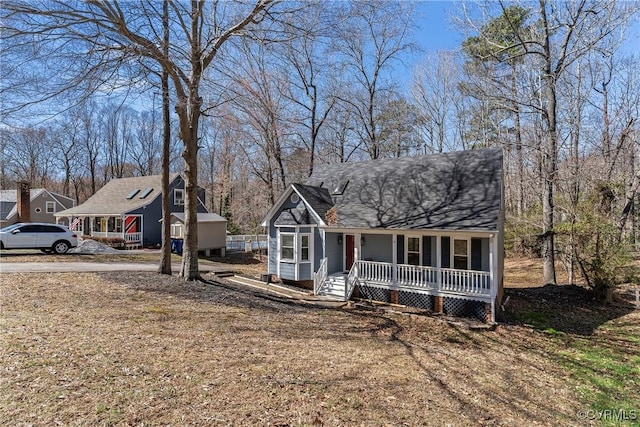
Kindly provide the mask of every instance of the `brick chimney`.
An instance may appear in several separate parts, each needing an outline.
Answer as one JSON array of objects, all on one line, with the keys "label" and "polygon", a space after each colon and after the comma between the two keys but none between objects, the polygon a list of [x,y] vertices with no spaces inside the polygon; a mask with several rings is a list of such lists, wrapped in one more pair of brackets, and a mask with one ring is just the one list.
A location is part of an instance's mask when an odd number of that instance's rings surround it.
[{"label": "brick chimney", "polygon": [[23,223],[30,222],[30,214],[31,210],[30,203],[30,183],[26,181],[19,181],[17,187],[17,221]]}]

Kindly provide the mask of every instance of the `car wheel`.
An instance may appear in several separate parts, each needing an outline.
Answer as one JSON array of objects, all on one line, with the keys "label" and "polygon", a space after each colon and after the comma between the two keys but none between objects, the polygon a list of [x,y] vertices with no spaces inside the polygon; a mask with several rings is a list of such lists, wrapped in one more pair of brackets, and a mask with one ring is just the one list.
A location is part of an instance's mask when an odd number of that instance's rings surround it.
[{"label": "car wheel", "polygon": [[39,250],[42,250],[40,251],[46,254],[51,254],[53,250],[49,248],[44,248]]},{"label": "car wheel", "polygon": [[67,252],[69,250],[70,246],[67,242],[63,241],[59,241],[55,243],[54,244],[52,248],[54,253],[58,254],[63,254]]}]

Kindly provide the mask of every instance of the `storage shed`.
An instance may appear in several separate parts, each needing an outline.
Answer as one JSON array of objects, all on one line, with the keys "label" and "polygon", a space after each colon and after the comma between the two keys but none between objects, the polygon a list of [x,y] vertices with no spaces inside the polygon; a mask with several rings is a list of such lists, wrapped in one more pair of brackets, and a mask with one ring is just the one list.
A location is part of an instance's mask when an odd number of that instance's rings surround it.
[{"label": "storage shed", "polygon": [[[226,247],[226,226],[227,220],[219,215],[214,213],[197,213],[198,227],[198,251],[205,251],[209,257],[211,250],[219,250],[221,255],[224,256]],[[184,239],[184,213],[176,213],[171,214],[170,220],[171,226],[171,237],[172,241]],[[180,243],[179,248],[183,247]]]}]

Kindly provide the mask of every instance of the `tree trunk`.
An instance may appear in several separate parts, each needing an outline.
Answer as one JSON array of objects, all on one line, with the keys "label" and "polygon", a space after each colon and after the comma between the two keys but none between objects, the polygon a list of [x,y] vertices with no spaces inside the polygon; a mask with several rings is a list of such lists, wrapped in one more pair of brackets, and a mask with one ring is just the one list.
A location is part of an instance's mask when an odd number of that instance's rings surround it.
[{"label": "tree trunk", "polygon": [[619,220],[618,227],[618,241],[622,241],[623,232],[628,218],[631,211],[632,211],[634,199],[640,185],[640,169],[635,175],[632,181],[629,186],[625,196],[625,203]]},{"label": "tree trunk", "polygon": [[193,124],[188,137],[184,137],[185,148],[182,155],[184,159],[185,171],[184,169],[185,189],[185,207],[184,242],[180,277],[187,281],[200,280],[198,261],[197,211],[197,148],[195,127],[197,126],[198,119],[193,117],[195,114],[199,114],[199,105],[196,112],[192,111],[191,117],[194,118]]},{"label": "tree trunk", "polygon": [[[162,235],[161,258],[158,270],[158,273],[172,275],[171,256],[170,209],[169,178],[170,134],[169,88],[168,74],[164,69],[161,77],[162,99],[163,127],[162,171]],[[169,39],[168,2],[163,2],[163,37],[164,43],[163,50],[165,55],[168,55]]]},{"label": "tree trunk", "polygon": [[543,262],[543,276],[544,284],[556,284],[554,230],[554,190],[557,166],[557,140],[556,93],[555,88],[557,76],[552,71],[552,54],[550,46],[551,39],[550,28],[546,14],[546,5],[544,0],[540,0],[542,16],[546,33],[543,46],[545,61],[542,78],[545,84],[544,93],[544,114],[547,124],[546,137],[543,141],[544,146],[543,151],[543,244],[542,248]]}]

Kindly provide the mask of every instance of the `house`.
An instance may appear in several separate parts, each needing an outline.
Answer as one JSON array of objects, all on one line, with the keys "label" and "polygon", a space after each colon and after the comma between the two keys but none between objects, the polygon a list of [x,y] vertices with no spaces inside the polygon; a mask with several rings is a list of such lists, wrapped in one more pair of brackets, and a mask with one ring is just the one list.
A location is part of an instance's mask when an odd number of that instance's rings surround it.
[{"label": "house", "polygon": [[[82,204],[55,214],[56,219],[60,221],[69,221],[73,229],[89,236],[123,238],[128,246],[153,246],[161,243],[162,233],[160,219],[162,218],[161,175],[113,179]],[[185,195],[183,178],[179,174],[175,173],[170,175],[170,212],[183,212]],[[207,213],[204,203],[204,189],[199,188],[198,212]]]},{"label": "house", "polygon": [[54,213],[76,206],[75,201],[68,197],[55,193],[49,191],[43,188],[31,189],[23,185],[22,190],[0,190],[0,227],[4,227],[19,222],[32,222],[55,223]]},{"label": "house", "polygon": [[[198,251],[205,251],[208,257],[211,251],[215,250],[219,251],[221,256],[225,256],[226,246],[226,230],[227,220],[223,217],[214,213],[197,213],[198,231]],[[175,212],[170,215],[171,231],[171,240],[182,240],[184,237],[184,227],[185,217],[183,212]],[[181,252],[181,244],[178,252]]]},{"label": "house", "polygon": [[291,184],[268,212],[262,225],[268,228],[269,241],[268,272],[302,286],[313,287],[315,295],[335,295],[344,301],[350,299],[355,291],[362,298],[419,307],[434,311],[495,321],[496,305],[502,298],[504,220],[503,161],[501,148],[488,148],[442,154],[329,165],[317,168],[305,184]]}]

